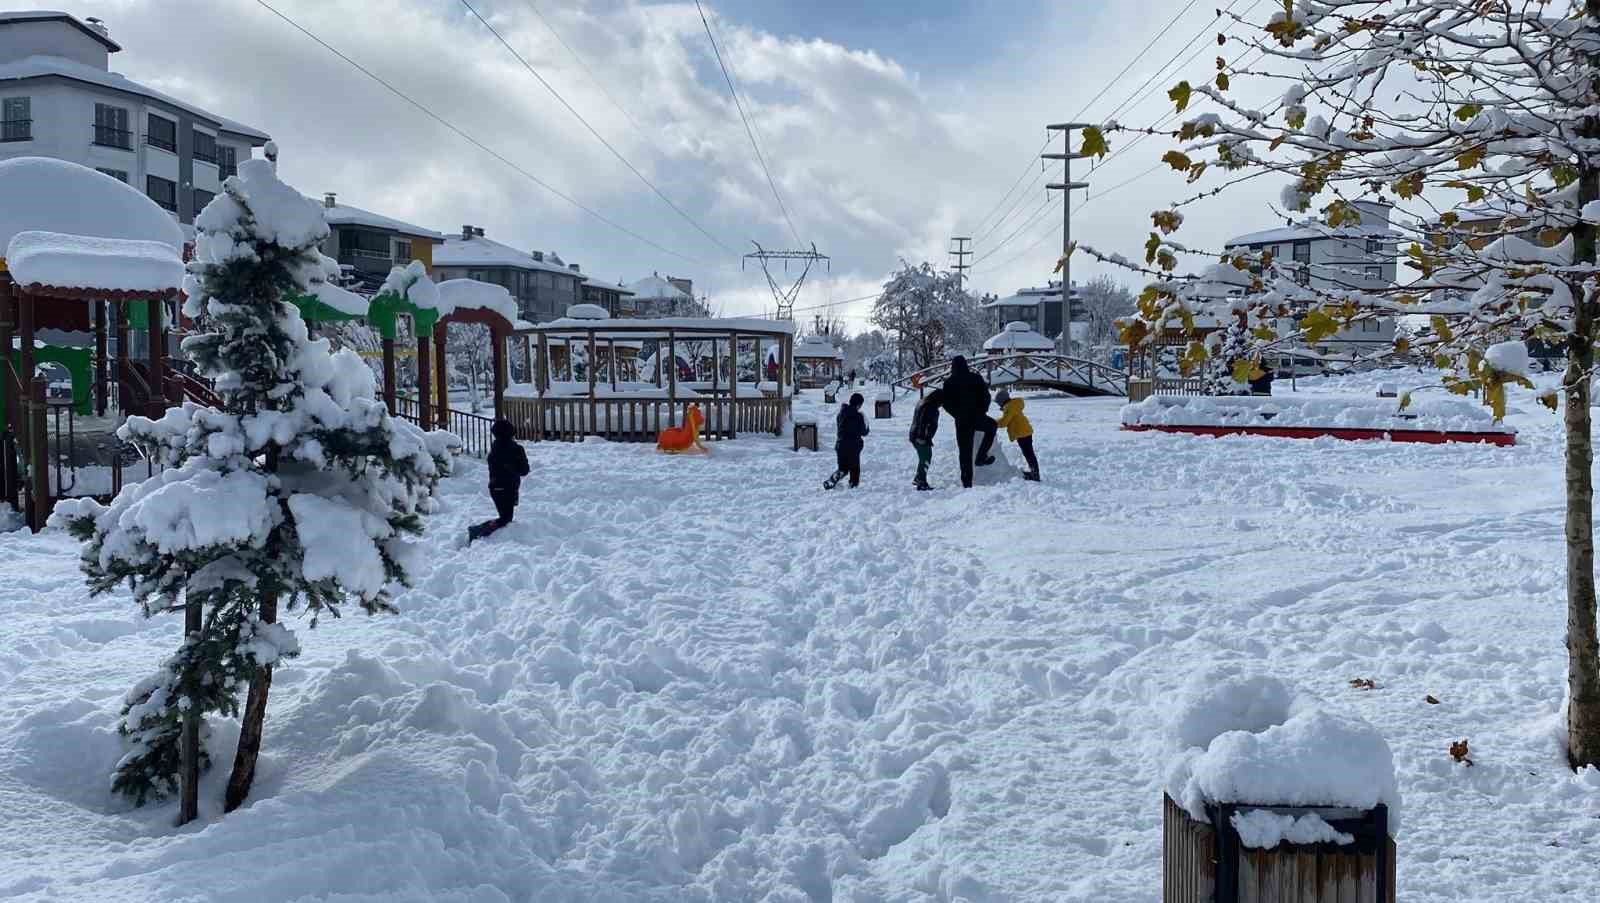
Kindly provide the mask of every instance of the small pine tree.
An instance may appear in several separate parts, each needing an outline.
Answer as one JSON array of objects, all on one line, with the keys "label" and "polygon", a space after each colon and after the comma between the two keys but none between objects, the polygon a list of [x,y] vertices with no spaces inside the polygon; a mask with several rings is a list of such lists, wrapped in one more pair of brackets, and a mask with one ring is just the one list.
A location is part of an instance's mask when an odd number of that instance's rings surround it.
[{"label": "small pine tree", "polygon": [[312,340],[288,296],[318,290],[338,268],[317,250],[328,230],[319,207],[279,180],[270,161],[247,160],[197,219],[196,260],[190,265],[185,312],[200,328],[182,347],[224,402],[221,410],[186,403],[156,420],[131,417],[118,434],[165,468],[155,478],[125,488],[108,507],[87,499],[60,503],[52,520],[86,543],[81,564],[95,595],[127,583],[147,615],[184,608],[189,617],[184,644],[155,675],[137,685],[124,706],[121,730],[132,742],[114,777],[113,788],[140,803],[184,786],[186,805],[192,807],[192,783],[206,759],[201,749],[186,772],[181,738],[187,723],[197,738],[204,715],[238,715],[240,688],[250,686],[226,808],[235,808],[249,792],[274,663],[299,651],[291,631],[276,623],[279,606],[335,615],[350,597],[368,612],[392,611],[391,590],[407,584],[407,538],[418,535],[436,483],[448,470],[453,438],[392,418],[376,396],[372,372],[351,350],[330,353],[327,340]]}]

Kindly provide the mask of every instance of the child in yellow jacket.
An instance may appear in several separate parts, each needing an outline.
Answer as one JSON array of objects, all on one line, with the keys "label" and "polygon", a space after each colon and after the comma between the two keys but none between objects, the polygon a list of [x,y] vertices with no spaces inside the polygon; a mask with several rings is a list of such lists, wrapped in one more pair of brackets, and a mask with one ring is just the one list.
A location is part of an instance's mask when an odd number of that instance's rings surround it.
[{"label": "child in yellow jacket", "polygon": [[1011,441],[1016,442],[1029,466],[1029,470],[1024,472],[1024,480],[1040,481],[1040,471],[1033,444],[1033,429],[1030,422],[1023,412],[1024,402],[1021,397],[1013,398],[1006,389],[1002,388],[996,393],[994,400],[1001,406],[1002,412],[996,426],[1006,428],[1008,437]]}]

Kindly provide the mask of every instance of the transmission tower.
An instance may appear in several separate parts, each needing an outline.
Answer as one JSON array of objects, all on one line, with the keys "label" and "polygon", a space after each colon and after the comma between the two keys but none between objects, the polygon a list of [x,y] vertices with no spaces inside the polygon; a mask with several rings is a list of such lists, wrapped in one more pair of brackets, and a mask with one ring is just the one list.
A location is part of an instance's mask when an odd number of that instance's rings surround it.
[{"label": "transmission tower", "polygon": [[956,236],[951,238],[952,246],[949,252],[952,259],[950,269],[958,275],[958,284],[964,286],[967,271],[972,265],[966,262],[966,258],[971,256],[973,252],[967,248],[972,241],[971,237]]},{"label": "transmission tower", "polygon": [[[759,262],[777,304],[776,320],[793,320],[795,301],[800,289],[813,265],[819,261],[824,262],[831,273],[831,259],[817,251],[814,242],[809,250],[793,250],[769,251],[761,247],[758,242],[752,241],[757,250],[744,256],[743,261],[755,260]],[[771,262],[783,260],[785,277],[789,273],[789,261],[797,261],[802,264],[800,274],[788,289],[782,288],[771,272]]]}]

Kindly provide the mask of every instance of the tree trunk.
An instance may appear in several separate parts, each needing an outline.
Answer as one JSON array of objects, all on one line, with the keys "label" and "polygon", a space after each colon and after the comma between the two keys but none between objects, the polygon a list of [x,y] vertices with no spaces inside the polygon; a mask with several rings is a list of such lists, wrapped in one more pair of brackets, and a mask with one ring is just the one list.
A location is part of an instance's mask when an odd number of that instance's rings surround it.
[{"label": "tree trunk", "polygon": [[[198,817],[198,788],[200,776],[200,737],[202,718],[197,707],[191,706],[182,717],[182,732],[180,740],[181,771],[180,780],[180,806],[177,823],[180,827]],[[202,602],[198,597],[188,596],[185,601],[185,634],[197,639],[203,628],[203,611]]]},{"label": "tree trunk", "polygon": [[[1574,768],[1600,764],[1600,642],[1597,638],[1594,568],[1592,448],[1590,397],[1590,370],[1594,363],[1595,313],[1600,301],[1580,283],[1572,286],[1577,298],[1573,335],[1569,341],[1569,362],[1565,382],[1566,409],[1565,416],[1566,440],[1568,606],[1569,698],[1568,725],[1569,758]],[[1600,160],[1580,160],[1579,209],[1600,199]],[[1596,226],[1580,221],[1574,229],[1576,264],[1596,263]],[[1600,138],[1600,117],[1592,115],[1585,118],[1580,131],[1588,138]],[[1600,0],[1586,0],[1589,17],[1600,17]],[[1600,55],[1589,55],[1591,70],[1600,75]]]},{"label": "tree trunk", "polygon": [[[267,704],[273,675],[273,666],[267,665],[259,668],[251,682],[243,714],[238,748],[226,790],[224,812],[233,812],[247,799],[254,779],[261,743]],[[262,623],[269,624],[276,622],[277,596],[265,593],[260,601],[259,617]]]}]

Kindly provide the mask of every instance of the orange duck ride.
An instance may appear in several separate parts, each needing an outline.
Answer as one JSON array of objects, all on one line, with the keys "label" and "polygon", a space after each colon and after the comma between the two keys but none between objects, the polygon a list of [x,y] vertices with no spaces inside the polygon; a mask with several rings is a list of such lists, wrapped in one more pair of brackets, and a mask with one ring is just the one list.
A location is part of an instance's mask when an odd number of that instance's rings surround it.
[{"label": "orange duck ride", "polygon": [[663,429],[658,435],[657,451],[670,454],[693,453],[707,453],[708,449],[700,442],[699,434],[705,420],[697,404],[688,408],[685,425]]}]

